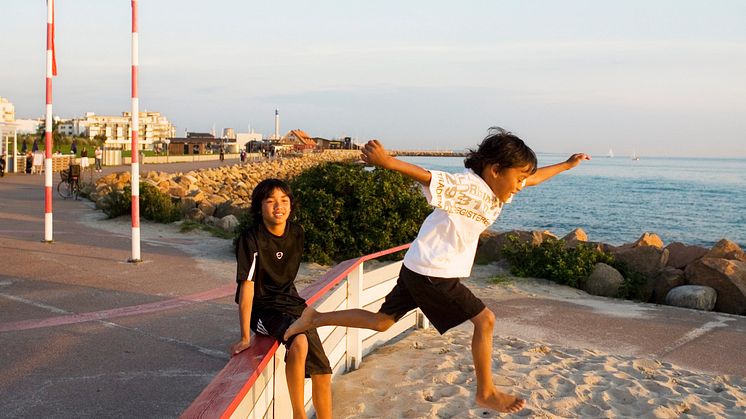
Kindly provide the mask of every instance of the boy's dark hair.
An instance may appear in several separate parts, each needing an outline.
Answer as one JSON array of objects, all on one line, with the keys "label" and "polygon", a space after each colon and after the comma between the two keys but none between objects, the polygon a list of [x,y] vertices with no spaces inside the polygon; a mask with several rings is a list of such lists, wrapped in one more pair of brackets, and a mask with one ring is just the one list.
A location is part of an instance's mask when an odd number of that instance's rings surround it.
[{"label": "boy's dark hair", "polygon": [[473,170],[480,177],[485,166],[497,163],[501,170],[506,168],[517,167],[530,166],[530,173],[533,174],[537,168],[537,159],[535,153],[519,138],[510,132],[500,127],[492,127],[488,129],[488,134],[478,147],[477,150],[470,149],[464,162],[465,167]]},{"label": "boy's dark hair", "polygon": [[291,206],[291,212],[288,219],[292,217],[295,206],[295,201],[290,186],[282,180],[274,178],[262,180],[255,188],[252,193],[250,210],[254,224],[258,224],[262,223],[262,217],[261,213],[262,201],[270,196],[270,195],[275,189],[279,189],[289,197]]}]

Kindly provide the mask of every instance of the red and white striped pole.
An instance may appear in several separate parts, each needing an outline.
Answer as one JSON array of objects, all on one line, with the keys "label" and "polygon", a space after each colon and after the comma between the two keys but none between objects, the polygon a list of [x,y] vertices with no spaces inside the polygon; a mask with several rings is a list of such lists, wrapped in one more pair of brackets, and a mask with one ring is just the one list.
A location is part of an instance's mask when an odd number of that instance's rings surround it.
[{"label": "red and white striped pole", "polygon": [[132,58],[131,74],[132,94],[131,125],[131,189],[132,193],[131,202],[132,232],[132,254],[130,262],[141,262],[140,247],[139,188],[139,143],[138,139],[139,127],[138,78],[138,41],[137,18],[137,0],[131,0],[132,16],[132,38],[131,42]]},{"label": "red and white striped pole", "polygon": [[53,228],[52,195],[53,182],[52,175],[53,122],[52,109],[52,78],[56,73],[56,63],[54,51],[54,0],[47,0],[47,35],[46,58],[46,83],[45,136],[45,222],[44,241],[50,244],[53,240]]}]

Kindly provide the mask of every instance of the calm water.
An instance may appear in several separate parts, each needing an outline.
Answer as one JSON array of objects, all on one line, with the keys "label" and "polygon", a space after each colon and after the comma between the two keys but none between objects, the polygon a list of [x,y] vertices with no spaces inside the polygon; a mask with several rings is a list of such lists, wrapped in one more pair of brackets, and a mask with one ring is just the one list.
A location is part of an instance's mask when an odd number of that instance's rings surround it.
[{"label": "calm water", "polygon": [[[539,186],[526,188],[505,208],[492,229],[502,231],[513,229],[528,230],[549,230],[561,237],[578,226],[583,228],[591,240],[618,245],[636,240],[645,231],[655,232],[667,243],[677,241],[705,246],[710,246],[724,237],[746,247],[746,159],[654,158],[645,158],[635,161],[628,157],[597,157],[568,172],[564,172]],[[431,169],[455,172],[463,170],[463,158],[403,157],[402,159]],[[566,160],[568,155],[538,154],[540,167]]]}]

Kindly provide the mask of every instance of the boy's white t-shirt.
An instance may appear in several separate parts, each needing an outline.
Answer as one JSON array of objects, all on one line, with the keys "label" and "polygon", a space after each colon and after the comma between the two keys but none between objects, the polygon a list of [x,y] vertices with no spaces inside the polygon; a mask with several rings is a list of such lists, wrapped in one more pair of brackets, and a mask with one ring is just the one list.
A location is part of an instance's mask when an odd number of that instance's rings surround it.
[{"label": "boy's white t-shirt", "polygon": [[445,278],[468,277],[470,275],[480,234],[490,226],[498,217],[502,208],[498,199],[483,179],[469,168],[463,172],[455,174],[430,170],[432,177],[428,188],[422,188],[423,193],[429,204],[436,208],[422,224],[417,237],[405,255],[403,262],[407,268],[422,275]]}]

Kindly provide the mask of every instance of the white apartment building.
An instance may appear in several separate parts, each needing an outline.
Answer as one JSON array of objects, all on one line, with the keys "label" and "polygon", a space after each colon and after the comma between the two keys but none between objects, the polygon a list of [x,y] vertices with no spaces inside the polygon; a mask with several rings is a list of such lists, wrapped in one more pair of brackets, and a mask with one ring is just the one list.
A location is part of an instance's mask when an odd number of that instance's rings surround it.
[{"label": "white apartment building", "polygon": [[0,122],[15,122],[15,111],[14,106],[7,98],[0,97]]},{"label": "white apartment building", "polygon": [[[110,116],[96,115],[89,111],[84,118],[71,121],[69,130],[75,135],[85,134],[91,139],[99,135],[106,136],[106,144],[111,145],[118,144],[129,150],[131,142],[130,130],[131,112],[123,112],[121,116]],[[139,112],[139,136],[140,149],[152,149],[154,143],[158,143],[165,139],[175,137],[176,129],[167,119],[158,112]]]}]

